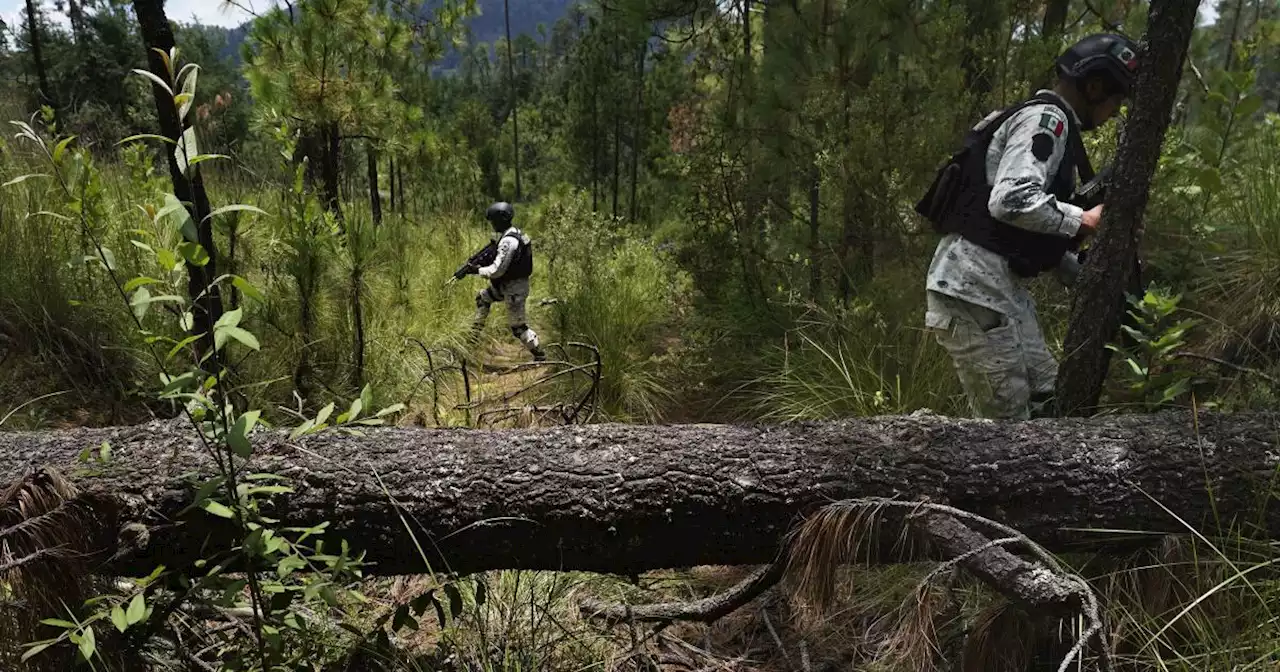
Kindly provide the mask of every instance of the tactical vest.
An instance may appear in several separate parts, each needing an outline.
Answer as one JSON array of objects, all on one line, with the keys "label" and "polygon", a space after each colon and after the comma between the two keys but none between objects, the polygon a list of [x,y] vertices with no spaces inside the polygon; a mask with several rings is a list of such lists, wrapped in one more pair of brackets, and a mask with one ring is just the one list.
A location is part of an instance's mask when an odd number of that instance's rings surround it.
[{"label": "tactical vest", "polygon": [[1078,247],[1080,239],[1033,231],[1003,222],[991,216],[988,206],[992,188],[986,177],[986,156],[989,145],[999,127],[1015,113],[1033,104],[1048,103],[1058,108],[1067,120],[1067,147],[1057,172],[1044,191],[1067,203],[1074,194],[1073,172],[1078,172],[1083,183],[1093,178],[1093,172],[1074,117],[1056,96],[1041,93],[1006,110],[980,130],[970,130],[961,149],[941,168],[925,196],[916,204],[915,209],[933,224],[935,230],[944,235],[954,233],[1006,258],[1012,271],[1023,277],[1032,277],[1056,267],[1065,253]]},{"label": "tactical vest", "polygon": [[533,256],[532,243],[525,243],[518,235],[507,235],[517,241],[517,247],[506,273],[498,280],[502,282],[531,277],[533,270]]}]

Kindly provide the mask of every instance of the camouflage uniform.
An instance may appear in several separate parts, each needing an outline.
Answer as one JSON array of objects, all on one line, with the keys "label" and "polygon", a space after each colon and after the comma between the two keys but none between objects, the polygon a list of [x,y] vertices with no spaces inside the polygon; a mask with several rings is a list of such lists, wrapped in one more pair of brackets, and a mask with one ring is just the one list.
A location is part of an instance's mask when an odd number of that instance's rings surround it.
[{"label": "camouflage uniform", "polygon": [[519,245],[528,245],[531,240],[516,227],[511,227],[499,235],[498,250],[492,263],[477,270],[477,274],[492,281],[490,285],[476,295],[476,312],[473,319],[473,330],[478,334],[486,322],[493,303],[503,301],[507,307],[508,323],[513,335],[520,341],[524,347],[536,356],[542,357],[537,333],[527,325],[526,304],[530,291],[530,279],[525,277],[502,280],[510,266]]},{"label": "camouflage uniform", "polygon": [[[939,242],[927,275],[926,327],[935,331],[938,342],[949,352],[969,401],[971,411],[976,417],[1026,419],[1031,415],[1033,402],[1043,402],[1054,390],[1058,364],[1047,349],[1028,287],[1030,279],[1016,275],[1002,256],[953,233]],[[1015,113],[997,129],[986,152],[986,176],[993,189],[987,206],[992,216],[1013,226],[1070,237],[1081,227],[1082,208],[1057,200],[1047,189],[1068,149],[1068,135],[1043,132],[1065,121],[1059,108],[1040,102]],[[1080,270],[1075,254],[1067,253],[1056,271],[1059,280],[1069,285]],[[1000,114],[994,111],[974,128],[981,129]],[[1044,140],[1047,136],[1053,140],[1051,152]]]}]

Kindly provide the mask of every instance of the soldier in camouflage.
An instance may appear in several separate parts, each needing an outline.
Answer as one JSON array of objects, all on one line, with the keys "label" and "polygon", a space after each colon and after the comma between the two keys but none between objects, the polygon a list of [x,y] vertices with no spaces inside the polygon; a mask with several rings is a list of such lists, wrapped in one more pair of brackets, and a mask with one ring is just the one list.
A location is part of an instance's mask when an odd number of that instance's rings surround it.
[{"label": "soldier in camouflage", "polygon": [[488,265],[464,269],[459,273],[474,273],[490,281],[490,285],[476,295],[476,311],[473,318],[472,339],[477,338],[482,331],[494,303],[505,302],[511,334],[532,354],[535,361],[545,361],[545,353],[540,347],[537,333],[527,325],[526,304],[530,291],[530,280],[533,270],[533,258],[531,239],[513,224],[514,209],[509,203],[499,202],[489,206],[485,217],[490,223],[497,242],[496,255]]},{"label": "soldier in camouflage", "polygon": [[984,118],[969,135],[972,153],[967,174],[984,173],[983,177],[961,182],[966,185],[954,203],[974,204],[966,213],[962,204],[952,206],[928,272],[925,324],[951,356],[974,417],[1025,419],[1037,414],[1053,397],[1058,365],[1046,344],[1027,285],[1038,274],[1053,271],[1062,283],[1071,286],[1080,267],[1075,251],[1078,242],[1097,230],[1102,206],[1086,211],[1066,201],[1075,188],[1076,168],[1083,176],[1089,161],[1078,132],[1095,129],[1117,113],[1135,78],[1137,45],[1121,35],[1104,34],[1087,37],[1067,50],[1057,61],[1059,79],[1053,90],[1041,90],[1032,99]]}]

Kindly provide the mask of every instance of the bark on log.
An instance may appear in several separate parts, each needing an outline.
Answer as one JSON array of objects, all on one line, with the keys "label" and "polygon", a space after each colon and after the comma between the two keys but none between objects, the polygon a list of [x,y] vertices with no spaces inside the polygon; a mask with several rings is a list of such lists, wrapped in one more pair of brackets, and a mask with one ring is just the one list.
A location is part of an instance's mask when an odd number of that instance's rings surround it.
[{"label": "bark on log", "polygon": [[[868,497],[926,498],[1006,523],[1053,550],[1104,545],[1107,535],[1062,528],[1186,532],[1160,505],[1210,533],[1234,522],[1261,526],[1257,534],[1280,539],[1280,508],[1259,508],[1279,460],[1280,415],[1164,414],[1148,416],[1047,419],[1011,424],[923,415],[782,426],[586,426],[514,431],[378,428],[355,434],[333,431],[291,443],[279,432],[256,434],[252,469],[286,475],[297,492],[265,511],[289,525],[313,525],[325,520],[355,549],[365,551],[373,574],[417,573],[427,569],[378,482],[375,471],[411,521],[434,570],[465,572],[506,568],[582,570],[624,574],[706,564],[764,564],[776,558],[782,535],[804,514],[834,500]],[[180,524],[166,526],[190,500],[182,473],[212,474],[211,465],[181,423],[159,422],[136,427],[0,433],[0,483],[14,481],[35,465],[55,465],[81,488],[120,503],[114,522],[137,540],[138,522],[151,528],[145,547],[100,571],[143,574],[156,564],[183,566],[226,539],[220,520],[199,511]],[[76,455],[111,440],[113,456],[106,466],[80,464]]]}]

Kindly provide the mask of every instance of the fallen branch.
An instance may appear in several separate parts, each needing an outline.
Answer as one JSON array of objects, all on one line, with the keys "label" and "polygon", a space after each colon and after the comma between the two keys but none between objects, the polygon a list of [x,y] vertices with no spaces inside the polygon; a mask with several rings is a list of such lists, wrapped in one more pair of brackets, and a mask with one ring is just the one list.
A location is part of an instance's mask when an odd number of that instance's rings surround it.
[{"label": "fallen branch", "polygon": [[598,600],[588,599],[581,602],[580,609],[584,616],[601,619],[613,625],[630,621],[662,623],[680,621],[711,623],[741,608],[778,583],[785,573],[786,563],[782,559],[759,568],[745,579],[726,591],[700,600],[649,604],[637,606],[604,603]]}]

